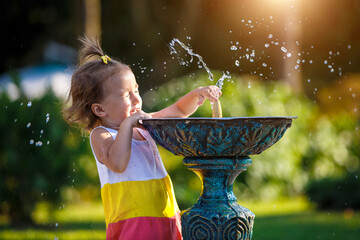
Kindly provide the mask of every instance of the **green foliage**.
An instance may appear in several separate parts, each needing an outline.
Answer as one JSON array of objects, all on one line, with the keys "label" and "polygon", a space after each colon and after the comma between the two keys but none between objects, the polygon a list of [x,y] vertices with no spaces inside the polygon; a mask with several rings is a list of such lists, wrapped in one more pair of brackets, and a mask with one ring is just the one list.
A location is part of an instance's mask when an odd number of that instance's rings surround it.
[{"label": "green foliage", "polygon": [[29,101],[22,93],[20,97],[12,102],[4,91],[0,96],[0,139],[2,139],[0,146],[0,213],[8,215],[13,225],[31,222],[31,214],[37,201],[48,201],[59,208],[61,198],[60,194],[64,186],[73,186],[79,180],[86,181],[86,175],[82,168],[78,168],[80,156],[89,153],[88,144],[79,133],[71,134],[66,123],[63,119],[61,113],[61,103],[49,90],[43,97]]},{"label": "green foliage", "polygon": [[[304,96],[299,96],[292,92],[290,88],[281,82],[264,82],[254,79],[243,77],[234,76],[230,81],[224,83],[220,100],[224,117],[269,116],[298,116],[281,140],[272,147],[259,155],[252,156],[253,164],[243,173],[239,176],[234,184],[234,192],[239,199],[244,198],[272,199],[283,196],[290,196],[302,194],[306,185],[313,180],[328,177],[342,176],[359,169],[359,133],[356,127],[358,123],[351,115],[340,115],[331,119],[321,114],[319,106]],[[191,77],[184,77],[172,81],[144,94],[144,108],[149,111],[156,111],[176,101],[184,94],[198,87],[212,84],[205,75],[198,75]],[[173,180],[177,198],[180,206],[191,206],[199,195],[201,186],[200,182],[194,174],[189,172],[182,164],[181,157],[175,156],[162,149],[161,154]],[[203,117],[211,117],[211,106],[207,101],[192,117],[198,116]],[[221,76],[217,71],[215,80]]]},{"label": "green foliage", "polygon": [[311,201],[317,202],[317,207],[322,210],[329,209],[343,210],[344,209],[360,209],[360,183],[359,179],[360,173],[358,170],[357,172],[348,174],[340,178],[326,178],[310,182],[306,189],[306,192],[309,197]]}]

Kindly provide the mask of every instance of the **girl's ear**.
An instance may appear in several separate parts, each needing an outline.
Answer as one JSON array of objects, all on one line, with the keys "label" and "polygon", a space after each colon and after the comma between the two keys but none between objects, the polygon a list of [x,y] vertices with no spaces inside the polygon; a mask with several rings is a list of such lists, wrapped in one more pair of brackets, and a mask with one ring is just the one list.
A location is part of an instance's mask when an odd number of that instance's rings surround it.
[{"label": "girl's ear", "polygon": [[91,105],[91,109],[93,113],[97,116],[101,118],[105,117],[107,114],[104,110],[101,104],[97,103],[95,103]]}]

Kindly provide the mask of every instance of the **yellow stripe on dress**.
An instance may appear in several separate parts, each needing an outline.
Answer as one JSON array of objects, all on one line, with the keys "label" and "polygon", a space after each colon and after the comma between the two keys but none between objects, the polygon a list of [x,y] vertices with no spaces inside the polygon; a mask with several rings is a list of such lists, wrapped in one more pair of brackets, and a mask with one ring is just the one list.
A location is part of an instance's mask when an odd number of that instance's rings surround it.
[{"label": "yellow stripe on dress", "polygon": [[109,184],[110,183],[105,184],[101,190],[101,194],[105,213],[106,226],[111,223],[115,223],[126,219],[138,217],[165,217],[172,218],[179,210],[174,194],[173,187],[169,175],[165,177],[160,179],[154,179],[142,181],[128,181]]}]

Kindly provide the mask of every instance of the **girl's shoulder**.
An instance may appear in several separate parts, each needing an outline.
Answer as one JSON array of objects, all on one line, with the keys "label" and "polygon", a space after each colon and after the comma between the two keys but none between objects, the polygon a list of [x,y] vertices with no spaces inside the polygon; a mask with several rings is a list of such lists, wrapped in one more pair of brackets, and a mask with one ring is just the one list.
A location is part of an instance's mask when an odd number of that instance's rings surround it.
[{"label": "girl's shoulder", "polygon": [[116,136],[118,131],[113,129],[102,126],[99,126],[95,128],[91,131],[90,136],[90,142],[93,139],[98,137],[104,134],[110,134],[113,138],[114,140]]},{"label": "girl's shoulder", "polygon": [[91,147],[94,149],[98,148],[99,146],[105,143],[110,143],[114,141],[117,134],[117,131],[113,129],[107,128],[102,126],[98,126],[91,131],[89,138]]}]

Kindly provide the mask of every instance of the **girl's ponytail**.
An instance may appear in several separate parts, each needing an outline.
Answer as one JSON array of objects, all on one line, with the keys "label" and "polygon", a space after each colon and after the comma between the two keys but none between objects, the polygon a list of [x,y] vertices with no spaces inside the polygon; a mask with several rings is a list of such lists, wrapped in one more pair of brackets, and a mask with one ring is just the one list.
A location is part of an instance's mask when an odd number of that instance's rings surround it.
[{"label": "girl's ponytail", "polygon": [[105,55],[100,45],[98,38],[92,39],[94,38],[90,38],[85,35],[84,37],[79,37],[78,39],[82,44],[82,46],[79,52],[79,64],[80,66],[85,63],[92,60],[99,59],[103,56]]}]

